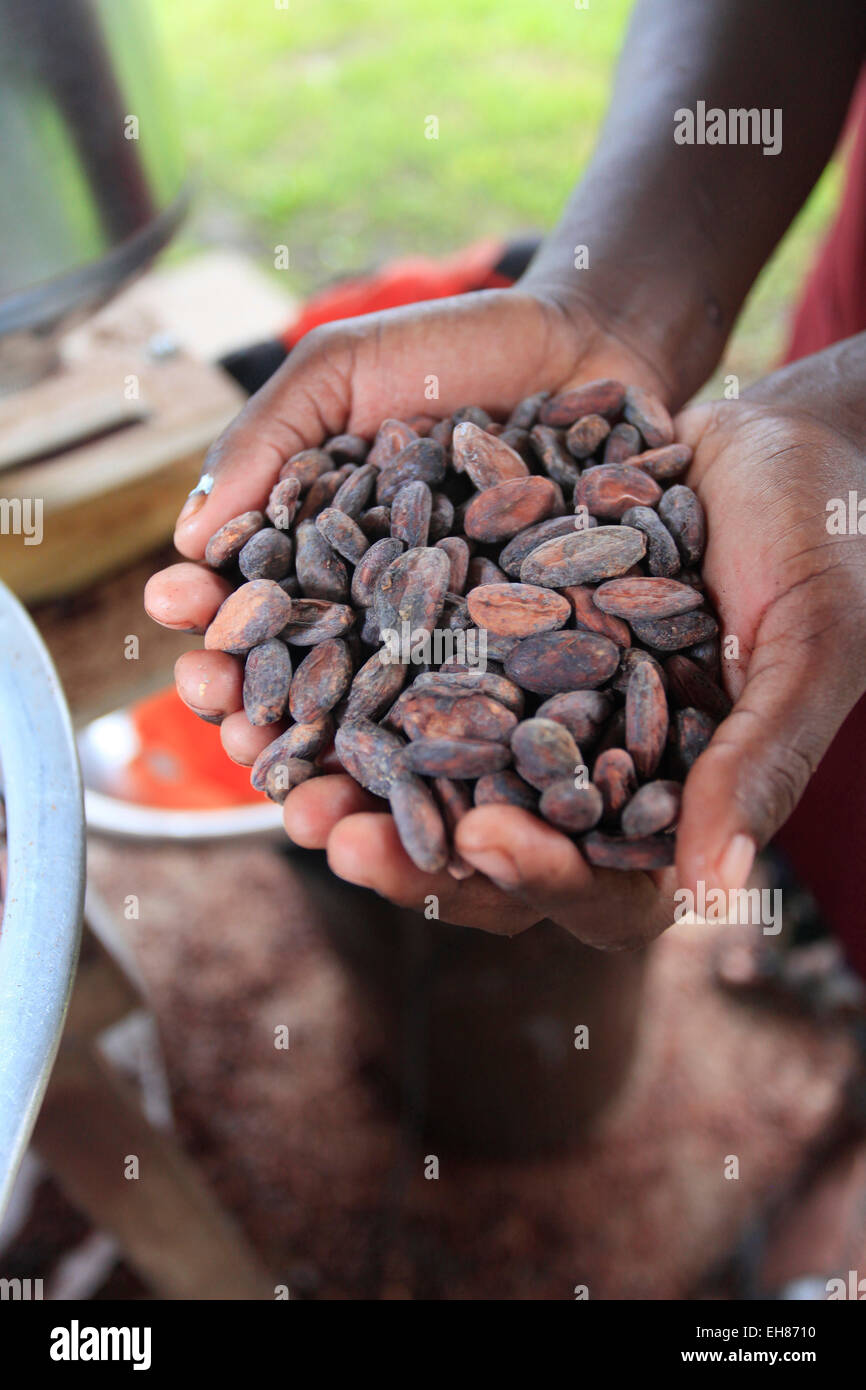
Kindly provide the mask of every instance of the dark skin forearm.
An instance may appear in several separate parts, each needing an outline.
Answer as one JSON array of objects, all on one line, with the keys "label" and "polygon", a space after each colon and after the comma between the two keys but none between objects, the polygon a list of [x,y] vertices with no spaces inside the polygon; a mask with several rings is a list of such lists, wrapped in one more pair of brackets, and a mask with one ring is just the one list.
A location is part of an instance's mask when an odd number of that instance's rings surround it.
[{"label": "dark skin forearm", "polygon": [[[669,403],[679,407],[713,370],[745,297],[760,270],[809,193],[835,147],[866,48],[866,9],[860,0],[838,0],[831,6],[800,0],[639,0],[629,29],[606,122],[596,152],[561,221],[530,267],[523,284],[556,299],[565,308],[589,304],[608,330],[645,354],[667,381]],[[764,155],[761,145],[676,144],[674,112],[704,101],[707,107],[782,109],[782,147],[777,155]],[[588,246],[589,269],[574,269],[574,247]]]}]

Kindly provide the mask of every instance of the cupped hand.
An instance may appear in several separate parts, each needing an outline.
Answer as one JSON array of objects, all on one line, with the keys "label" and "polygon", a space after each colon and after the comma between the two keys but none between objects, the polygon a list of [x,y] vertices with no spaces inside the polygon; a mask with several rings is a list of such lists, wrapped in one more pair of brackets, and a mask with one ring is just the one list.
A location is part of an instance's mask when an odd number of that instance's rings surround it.
[{"label": "cupped hand", "polygon": [[[225,581],[200,565],[207,540],[224,522],[243,511],[262,507],[283,463],[294,454],[344,430],[371,436],[383,417],[443,416],[470,402],[503,416],[523,397],[541,390],[560,391],[596,377],[615,376],[669,396],[667,385],[640,354],[607,330],[594,310],[570,305],[567,315],[556,303],[518,289],[468,295],[335,324],[309,335],[212,448],[204,465],[204,485],[191,497],[178,522],[174,542],[187,560],[154,576],[147,586],[145,605],[155,621],[182,631],[203,632],[229,590]],[[554,918],[589,944],[613,948],[633,945],[657,935],[670,921],[671,872],[626,874],[591,870],[570,839],[516,808],[480,808],[469,813],[459,827],[456,847],[479,872],[466,879],[421,874],[404,853],[385,809],[344,776],[328,776],[294,790],[285,804],[286,827],[293,841],[311,847],[326,847],[334,872],[403,904],[431,911],[428,899],[436,897],[436,914],[445,920],[511,935],[545,917]],[[220,722],[224,749],[234,760],[247,766],[284,726],[253,728],[242,711],[242,662],[223,653],[197,650],[180,657],[175,674],[181,698],[203,717]],[[428,399],[431,377],[438,382],[438,399]]]}]

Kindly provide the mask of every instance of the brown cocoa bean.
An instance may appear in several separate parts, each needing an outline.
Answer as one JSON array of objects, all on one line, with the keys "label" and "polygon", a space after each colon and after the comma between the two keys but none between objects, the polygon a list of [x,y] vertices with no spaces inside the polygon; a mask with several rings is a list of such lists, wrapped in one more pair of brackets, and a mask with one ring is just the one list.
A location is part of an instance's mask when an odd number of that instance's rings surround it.
[{"label": "brown cocoa bean", "polygon": [[205,550],[205,561],[212,568],[219,569],[233,561],[252,536],[263,528],[265,520],[262,512],[255,510],[245,512],[225,523],[208,541]]},{"label": "brown cocoa bean", "polygon": [[659,619],[633,619],[630,624],[635,635],[647,646],[660,651],[673,652],[713,638],[718,633],[718,625],[711,615],[702,611],[691,611],[674,617]]},{"label": "brown cocoa bean", "polygon": [[624,748],[614,747],[602,751],[595,760],[591,780],[601,793],[603,805],[602,817],[606,825],[618,824],[622,809],[632,797],[637,787],[637,778],[633,760]]},{"label": "brown cocoa bean", "polygon": [[638,430],[632,425],[625,423],[621,423],[614,426],[606,442],[603,457],[603,464],[616,463],[623,463],[630,459],[641,450],[642,442]]},{"label": "brown cocoa bean", "polygon": [[395,734],[368,720],[360,719],[340,726],[335,737],[335,750],[345,770],[365,789],[377,796],[388,798],[395,781],[403,772],[399,764],[405,746],[403,740]]},{"label": "brown cocoa bean", "polygon": [[603,807],[601,794],[595,786],[576,787],[572,778],[563,778],[547,786],[542,793],[539,808],[543,818],[560,830],[570,833],[582,833],[591,829],[600,821]]},{"label": "brown cocoa bean", "polygon": [[674,539],[685,566],[698,564],[703,556],[706,543],[706,521],[703,508],[695,493],[683,484],[676,484],[665,492],[658,506],[659,515]]},{"label": "brown cocoa bean", "polygon": [[384,661],[382,651],[378,650],[361,666],[353,679],[343,713],[343,722],[365,718],[373,720],[379,717],[393,704],[403,687],[409,669],[404,663]]},{"label": "brown cocoa bean", "polygon": [[303,646],[313,646],[330,638],[344,636],[354,624],[356,615],[351,607],[318,599],[301,598],[293,601],[290,619],[280,634],[290,645]]},{"label": "brown cocoa bean", "polygon": [[323,447],[325,452],[338,463],[344,463],[348,462],[359,465],[363,464],[370,450],[370,443],[359,435],[345,433],[332,437]]},{"label": "brown cocoa bean", "polygon": [[522,399],[514,408],[508,418],[507,427],[529,431],[536,422],[539,412],[549,396],[549,392],[540,392]]},{"label": "brown cocoa bean", "polygon": [[627,460],[630,465],[641,468],[658,482],[671,482],[683,476],[688,469],[693,456],[692,449],[688,445],[674,443],[662,447],[648,450],[634,455]]},{"label": "brown cocoa bean", "polygon": [[422,481],[432,485],[444,480],[446,469],[446,458],[444,448],[433,439],[416,438],[404,447],[399,454],[380,469],[375,498],[379,504],[390,504],[399,491],[407,482]]},{"label": "brown cocoa bean", "polygon": [[646,506],[637,506],[628,509],[621,517],[622,524],[635,528],[644,534],[647,542],[646,561],[647,568],[651,576],[671,577],[678,574],[681,568],[680,555],[673,537],[655,511]]},{"label": "brown cocoa bean", "polygon": [[570,453],[576,458],[582,461],[593,455],[610,433],[611,426],[608,420],[597,414],[589,414],[576,421],[568,430],[566,437],[566,445]]},{"label": "brown cocoa bean", "polygon": [[277,635],[290,619],[297,600],[293,601],[272,579],[257,579],[244,584],[225,599],[205,633],[204,644],[207,650],[219,650],[239,655]]},{"label": "brown cocoa bean", "polygon": [[445,551],[448,557],[450,567],[449,592],[463,594],[466,588],[470,558],[469,546],[463,538],[455,536],[447,536],[436,542],[436,547]]},{"label": "brown cocoa bean", "polygon": [[626,870],[650,870],[668,867],[674,863],[675,847],[673,838],[662,836],[654,838],[627,840],[606,835],[598,831],[592,831],[582,840],[580,848],[588,862],[596,867]]},{"label": "brown cocoa bean", "polygon": [[351,600],[355,606],[365,608],[371,605],[376,586],[381,576],[390,564],[402,554],[404,549],[402,541],[391,537],[385,537],[373,543],[364,554],[354,572],[351,587]]},{"label": "brown cocoa bean", "polygon": [[302,492],[306,492],[321,474],[333,471],[333,462],[328,454],[319,449],[308,449],[300,452],[292,457],[280,468],[279,480],[291,477],[297,478],[300,483]]},{"label": "brown cocoa bean", "polygon": [[363,512],[359,519],[359,524],[365,535],[372,541],[390,536],[390,507],[384,506],[375,506]]},{"label": "brown cocoa bean", "polygon": [[346,513],[334,507],[328,507],[319,513],[315,521],[316,528],[335,552],[353,565],[358,564],[369,546],[369,540],[354,520]]},{"label": "brown cocoa bean", "polygon": [[291,538],[282,531],[269,528],[259,531],[248,540],[239,553],[238,564],[242,574],[249,580],[265,579],[279,580],[287,576],[291,568],[293,556],[293,546]]},{"label": "brown cocoa bean", "polygon": [[575,584],[596,582],[625,574],[645,553],[646,539],[640,531],[624,526],[600,526],[596,528],[578,530],[544,542],[531,551],[522,562],[520,576],[522,582],[539,584],[545,587],[560,588]]},{"label": "brown cocoa bean", "polygon": [[523,639],[508,655],[505,662],[506,674],[525,689],[547,696],[563,691],[596,688],[609,679],[619,664],[619,650],[613,642],[599,634],[577,630],[543,633]]},{"label": "brown cocoa bean", "polygon": [[656,669],[650,663],[642,663],[633,670],[626,696],[626,745],[639,776],[643,779],[651,778],[658,765],[666,742],[668,730],[668,709],[664,687]]},{"label": "brown cocoa bean", "polygon": [[530,811],[537,810],[539,798],[537,791],[529,786],[517,773],[509,770],[486,774],[478,778],[474,790],[474,805],[479,806],[494,804],[503,804],[512,805]]},{"label": "brown cocoa bean", "polygon": [[506,578],[504,571],[491,560],[483,556],[472,556],[469,563],[465,588],[466,592],[483,585],[504,582]]},{"label": "brown cocoa bean", "polygon": [[681,784],[667,780],[658,780],[646,783],[640,787],[622,811],[621,824],[623,834],[628,838],[643,838],[653,835],[674,825],[679,814],[681,795]]},{"label": "brown cocoa bean", "polygon": [[392,561],[379,578],[373,597],[373,614],[381,631],[388,630],[402,635],[406,623],[410,634],[421,630],[432,631],[442,611],[450,572],[450,563],[446,553],[434,546],[409,551]]},{"label": "brown cocoa bean", "polygon": [[435,873],[445,868],[448,861],[448,845],[444,821],[430,789],[417,777],[402,777],[392,783],[389,798],[390,807],[401,843],[405,851],[416,867],[427,873]]},{"label": "brown cocoa bean", "polygon": [[489,696],[519,717],[522,716],[524,705],[523,693],[517,685],[504,676],[485,670],[452,670],[451,666],[443,666],[438,671],[422,673],[414,680],[413,689],[429,690],[444,694],[475,691]]},{"label": "brown cocoa bean", "polygon": [[336,509],[344,512],[353,519],[358,520],[368,504],[376,484],[378,471],[374,464],[368,462],[347,478],[340,486],[334,496],[332,506]]},{"label": "brown cocoa bean", "polygon": [[300,505],[301,491],[300,480],[296,477],[288,477],[277,481],[271,490],[265,512],[275,528],[282,531],[289,531]]},{"label": "brown cocoa bean", "polygon": [[452,419],[449,417],[445,419],[437,421],[430,430],[430,437],[434,439],[445,449],[449,451],[453,434],[454,424]]},{"label": "brown cocoa bean", "polygon": [[332,501],[349,472],[344,473],[343,470],[333,470],[322,474],[315,480],[304,498],[296,519],[298,523],[308,520],[313,520],[322,510],[331,505]]},{"label": "brown cocoa bean", "polygon": [[496,742],[440,738],[431,740],[421,739],[407,745],[401,755],[401,763],[405,768],[425,776],[442,776],[458,780],[478,778],[486,773],[500,771],[511,762],[511,750],[503,744]]},{"label": "brown cocoa bean", "polygon": [[489,696],[479,692],[463,691],[445,694],[428,689],[414,687],[407,691],[401,710],[401,729],[411,739],[440,739],[447,738],[507,742],[517,723],[517,716]]},{"label": "brown cocoa bean", "polygon": [[283,804],[291,790],[309,779],[321,774],[321,769],[311,762],[296,758],[286,758],[270,767],[264,779],[264,792],[270,799],[278,804]]},{"label": "brown cocoa bean", "polygon": [[563,692],[554,696],[540,704],[536,713],[536,717],[554,720],[568,729],[578,746],[591,745],[595,743],[613,708],[612,698],[607,692],[588,690]]},{"label": "brown cocoa bean", "polygon": [[499,557],[499,564],[506,573],[501,576],[504,581],[505,574],[515,577],[519,576],[522,563],[532,551],[546,541],[566,535],[571,535],[581,528],[577,525],[575,516],[564,515],[555,517],[527,528],[517,534],[503,547]]},{"label": "brown cocoa bean", "polygon": [[313,521],[299,524],[294,532],[296,549],[295,567],[304,598],[343,602],[349,597],[349,580],[347,567],[318,530]]},{"label": "brown cocoa bean", "polygon": [[657,449],[672,443],[674,438],[674,427],[669,413],[661,401],[654,393],[636,386],[629,386],[625,393],[623,411],[626,421],[636,427],[640,432],[648,449]]},{"label": "brown cocoa bean", "polygon": [[703,600],[699,592],[670,578],[655,577],[622,578],[606,581],[594,591],[593,600],[597,608],[624,619],[663,618],[675,616],[689,611],[700,606]]},{"label": "brown cocoa bean", "polygon": [[732,706],[730,698],[705,670],[685,656],[677,655],[668,658],[665,665],[671,701],[679,707],[693,707],[702,711],[719,723],[730,713]]},{"label": "brown cocoa bean", "polygon": [[550,427],[538,425],[532,429],[529,438],[530,446],[548,476],[571,494],[580,477],[580,470],[566,452],[559,433]]},{"label": "brown cocoa bean", "polygon": [[476,488],[482,490],[506,481],[527,476],[529,471],[523,459],[503,442],[467,420],[455,427],[452,440],[452,455],[455,468],[466,473]]},{"label": "brown cocoa bean", "polygon": [[633,671],[639,664],[648,663],[655,668],[664,687],[667,688],[667,678],[658,659],[648,652],[640,648],[631,648],[623,653],[619,667],[613,679],[612,684],[613,689],[626,694]]},{"label": "brown cocoa bean", "polygon": [[597,414],[610,418],[616,416],[623,407],[626,397],[626,390],[621,382],[611,379],[598,379],[551,398],[540,408],[539,417],[543,424],[560,428],[568,426],[588,414]]},{"label": "brown cocoa bean", "polygon": [[427,546],[432,509],[432,493],[427,484],[421,481],[414,481],[404,485],[395,496],[391,505],[391,536],[404,542],[409,549]]},{"label": "brown cocoa bean", "polygon": [[309,723],[334,709],[349,688],[352,678],[352,660],[345,642],[338,639],[328,639],[313,648],[303,659],[293,675],[289,699],[289,709],[294,720],[299,723]]},{"label": "brown cocoa bean", "polygon": [[283,718],[292,678],[292,666],[290,654],[285,644],[277,638],[272,638],[250,650],[247,656],[244,669],[243,694],[244,709],[248,720],[253,726],[267,726]]},{"label": "brown cocoa bean", "polygon": [[267,773],[277,762],[291,759],[314,760],[330,742],[334,724],[328,715],[309,724],[294,724],[283,734],[266,746],[255,760],[251,770],[251,784],[256,791],[264,791]]},{"label": "brown cocoa bean", "polygon": [[406,446],[418,437],[414,429],[406,422],[389,417],[380,424],[366,461],[380,470],[397,457]]},{"label": "brown cocoa bean", "polygon": [[676,769],[684,779],[694,763],[709,744],[715,729],[714,721],[707,715],[696,709],[688,708],[676,711],[674,718],[674,741]]},{"label": "brown cocoa bean", "polygon": [[434,492],[429,528],[428,544],[436,544],[442,539],[450,536],[454,527],[454,504],[444,493]]},{"label": "brown cocoa bean", "polygon": [[536,476],[530,476],[495,485],[478,494],[470,503],[465,512],[464,529],[467,536],[473,539],[488,542],[507,540],[525,528],[550,516],[556,508],[557,498],[554,485],[550,479]]},{"label": "brown cocoa bean", "polygon": [[453,841],[456,828],[463,817],[473,806],[471,791],[466,783],[440,777],[433,780],[432,789],[443,819],[450,848],[447,866],[449,874],[457,880],[462,880],[472,876],[476,870],[465,861],[453,847]]},{"label": "brown cocoa bean", "polygon": [[573,782],[584,761],[579,749],[566,727],[557,721],[541,718],[533,718],[518,724],[511,733],[511,748],[518,774],[527,782],[539,790],[563,778],[569,778]]}]

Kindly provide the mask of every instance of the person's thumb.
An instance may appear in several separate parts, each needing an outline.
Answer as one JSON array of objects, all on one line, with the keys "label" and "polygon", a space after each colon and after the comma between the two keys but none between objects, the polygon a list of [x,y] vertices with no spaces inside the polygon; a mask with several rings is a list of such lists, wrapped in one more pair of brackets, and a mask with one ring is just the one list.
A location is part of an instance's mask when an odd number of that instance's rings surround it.
[{"label": "person's thumb", "polygon": [[807,591],[797,591],[773,606],[762,622],[747,666],[745,684],[733,708],[687,776],[677,837],[677,873],[679,885],[694,892],[698,883],[732,892],[744,886],[757,848],[762,847],[788,818],[805,791],[810,778],[845,718],[866,688],[866,665],[862,644],[845,615],[845,600],[812,604]]},{"label": "person's thumb", "polygon": [[177,550],[190,559],[202,559],[207,541],[222,524],[245,511],[263,508],[283,463],[301,450],[315,447],[344,428],[351,404],[352,338],[326,327],[309,333],[270,380],[256,394],[207,452],[200,479],[179,515],[174,537]]}]

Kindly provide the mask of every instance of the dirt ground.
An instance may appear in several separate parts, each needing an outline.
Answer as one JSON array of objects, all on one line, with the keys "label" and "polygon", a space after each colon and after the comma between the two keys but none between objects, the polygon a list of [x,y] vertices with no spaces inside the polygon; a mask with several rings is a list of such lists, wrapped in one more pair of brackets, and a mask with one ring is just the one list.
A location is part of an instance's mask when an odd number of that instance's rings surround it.
[{"label": "dirt ground", "polygon": [[[442,1160],[438,1180],[424,1178],[424,1150],[408,1138],[376,1085],[376,1042],[360,1021],[345,968],[295,898],[290,856],[265,846],[205,849],[125,848],[94,841],[90,850],[90,880],[119,916],[129,893],[140,897],[140,920],[127,923],[158,1017],[176,1121],[183,1142],[221,1199],[240,1221],[275,1279],[300,1298],[569,1299],[582,1284],[593,1298],[651,1299],[725,1296],[713,1275],[751,1217],[787,1182],[832,1120],[850,1061],[849,1043],[836,1028],[735,1003],[711,979],[712,951],[720,928],[677,926],[654,949],[640,1029],[637,1063],[625,1091],[600,1130],[566,1156],[520,1163]],[[88,1232],[48,1179],[38,1184],[31,1214],[3,1259],[9,1273],[43,1275]],[[97,1297],[146,1297],[132,1271],[110,1260]],[[274,1027],[288,1025],[290,1049],[274,1050]],[[724,1176],[730,1155],[739,1159],[739,1178]]]}]

